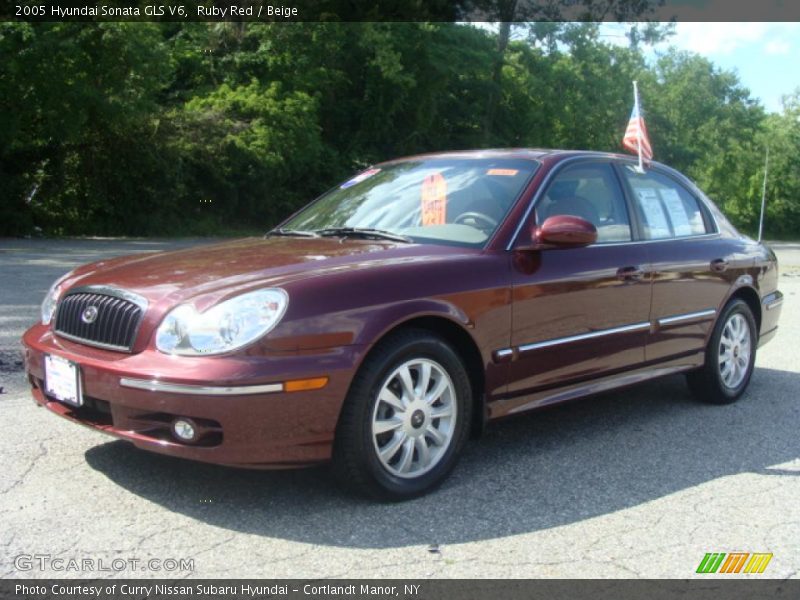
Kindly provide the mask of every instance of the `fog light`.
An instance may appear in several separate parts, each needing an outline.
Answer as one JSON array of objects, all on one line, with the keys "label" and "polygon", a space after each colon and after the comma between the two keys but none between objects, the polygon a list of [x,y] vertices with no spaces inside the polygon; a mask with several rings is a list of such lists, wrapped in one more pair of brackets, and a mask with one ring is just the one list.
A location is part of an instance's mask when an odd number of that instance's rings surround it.
[{"label": "fog light", "polygon": [[172,431],[175,437],[181,441],[187,442],[191,442],[195,440],[197,436],[197,426],[192,420],[184,418],[178,418],[172,422]]}]

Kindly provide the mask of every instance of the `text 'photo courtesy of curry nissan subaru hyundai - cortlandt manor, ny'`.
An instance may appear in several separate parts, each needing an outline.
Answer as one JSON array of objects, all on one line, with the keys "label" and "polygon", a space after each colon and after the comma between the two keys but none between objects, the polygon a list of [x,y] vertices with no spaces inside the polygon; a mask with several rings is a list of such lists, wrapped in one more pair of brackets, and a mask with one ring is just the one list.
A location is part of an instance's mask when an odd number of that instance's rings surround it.
[{"label": "text 'photo courtesy of curry nissan subaru hyundai - cortlandt manor, ny'", "polygon": [[63,417],[129,441],[140,448],[187,459],[248,468],[285,468],[330,462],[341,481],[376,498],[407,499],[429,491],[449,475],[469,437],[477,437],[489,421],[681,371],[699,401],[720,404],[736,401],[749,384],[757,348],[775,335],[782,301],[775,255],[766,246],[738,233],[702,191],[677,171],[652,161],[644,170],[633,157],[592,152],[515,149],[429,154],[376,164],[321,196],[265,235],[186,250],[105,260],[77,268],[56,281],[42,303],[41,321],[24,334],[26,370],[36,403]]}]

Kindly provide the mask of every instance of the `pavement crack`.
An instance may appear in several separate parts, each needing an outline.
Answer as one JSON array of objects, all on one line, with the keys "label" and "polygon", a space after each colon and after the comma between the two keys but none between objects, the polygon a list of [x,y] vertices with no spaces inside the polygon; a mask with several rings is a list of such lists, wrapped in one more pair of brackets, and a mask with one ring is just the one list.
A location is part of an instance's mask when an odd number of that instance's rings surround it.
[{"label": "pavement crack", "polygon": [[205,548],[194,553],[195,557],[204,554],[206,554],[223,546],[231,542],[236,538],[236,534],[231,534],[218,542],[211,545]]},{"label": "pavement crack", "polygon": [[27,466],[20,476],[19,476],[6,488],[0,491],[0,495],[6,495],[21,485],[39,461],[49,453],[43,441],[39,443],[39,451],[37,455],[32,458]]}]

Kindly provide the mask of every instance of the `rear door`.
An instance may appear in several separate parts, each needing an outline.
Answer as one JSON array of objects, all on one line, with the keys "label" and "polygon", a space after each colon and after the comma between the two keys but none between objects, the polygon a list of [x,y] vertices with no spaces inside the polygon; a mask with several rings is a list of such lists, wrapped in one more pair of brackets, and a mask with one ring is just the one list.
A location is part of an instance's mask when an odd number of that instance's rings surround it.
[{"label": "rear door", "polygon": [[642,173],[638,172],[633,164],[620,164],[619,170],[631,196],[635,220],[639,222],[641,237],[647,241],[653,270],[653,293],[650,319],[656,324],[646,347],[646,357],[648,361],[693,354],[703,350],[708,333],[713,325],[718,307],[730,289],[731,266],[736,258],[727,254],[727,246],[721,242],[711,215],[689,189],[666,171],[651,168]]}]

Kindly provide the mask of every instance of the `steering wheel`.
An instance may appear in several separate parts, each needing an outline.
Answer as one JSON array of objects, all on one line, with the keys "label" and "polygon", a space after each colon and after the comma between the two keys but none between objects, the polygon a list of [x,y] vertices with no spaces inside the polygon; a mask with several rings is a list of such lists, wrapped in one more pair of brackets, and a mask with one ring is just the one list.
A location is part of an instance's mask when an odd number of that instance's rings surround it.
[{"label": "steering wheel", "polygon": [[[484,231],[492,231],[497,227],[498,223],[496,220],[483,213],[473,211],[465,212],[454,219],[453,224],[463,224],[472,226]],[[466,223],[466,221],[471,221],[474,223]]]}]

